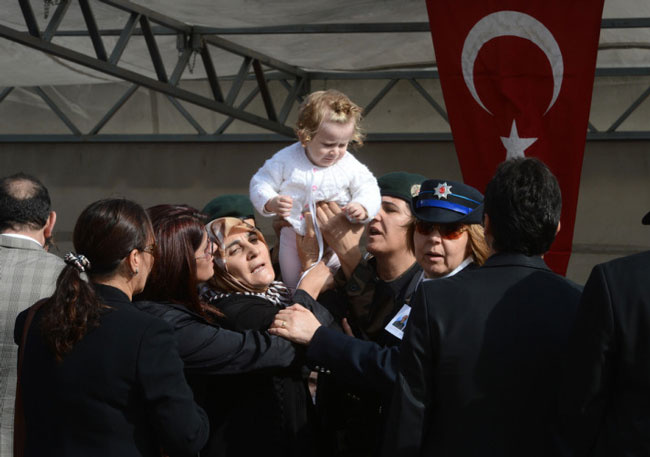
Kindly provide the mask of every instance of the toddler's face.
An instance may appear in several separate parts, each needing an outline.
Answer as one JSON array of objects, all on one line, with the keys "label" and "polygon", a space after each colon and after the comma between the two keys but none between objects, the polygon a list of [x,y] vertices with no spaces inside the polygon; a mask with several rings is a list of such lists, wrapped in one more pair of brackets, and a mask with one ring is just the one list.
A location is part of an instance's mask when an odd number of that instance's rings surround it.
[{"label": "toddler's face", "polygon": [[312,139],[306,144],[305,149],[310,160],[316,165],[323,167],[328,167],[339,161],[344,155],[349,143],[353,137],[355,125],[353,121],[343,124],[329,121],[325,121],[320,127]]}]

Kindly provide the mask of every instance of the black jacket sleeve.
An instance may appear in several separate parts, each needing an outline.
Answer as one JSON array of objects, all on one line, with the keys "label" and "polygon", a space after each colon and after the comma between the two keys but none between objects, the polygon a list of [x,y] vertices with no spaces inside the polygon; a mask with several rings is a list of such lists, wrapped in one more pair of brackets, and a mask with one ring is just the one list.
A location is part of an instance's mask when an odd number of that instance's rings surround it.
[{"label": "black jacket sleeve", "polygon": [[578,456],[589,455],[590,450],[594,445],[603,420],[607,399],[607,392],[612,382],[616,335],[610,290],[603,265],[597,265],[593,270],[585,286],[572,335],[569,342],[562,385],[560,390],[559,405],[560,421],[564,436]]},{"label": "black jacket sleeve", "polygon": [[166,453],[179,456],[187,456],[196,455],[207,442],[209,430],[207,414],[193,401],[193,395],[183,375],[183,363],[179,355],[171,328],[163,321],[157,319],[152,321],[143,334],[138,352],[137,377],[141,386],[150,417],[159,439]]},{"label": "black jacket sleeve", "polygon": [[390,439],[386,439],[381,452],[381,456],[411,456],[420,455],[428,411],[431,406],[432,393],[430,389],[436,368],[437,350],[436,344],[438,340],[437,331],[430,319],[426,300],[425,287],[419,287],[413,300],[412,310],[402,343],[400,347],[400,370],[397,378],[390,409],[386,430],[391,430],[393,435]]},{"label": "black jacket sleeve", "polygon": [[374,342],[362,340],[349,336],[327,327],[321,326],[314,335],[307,349],[306,355],[307,361],[310,365],[329,370],[332,375],[351,385],[373,390],[383,395],[389,396],[392,392],[399,368],[399,346],[383,347]]}]

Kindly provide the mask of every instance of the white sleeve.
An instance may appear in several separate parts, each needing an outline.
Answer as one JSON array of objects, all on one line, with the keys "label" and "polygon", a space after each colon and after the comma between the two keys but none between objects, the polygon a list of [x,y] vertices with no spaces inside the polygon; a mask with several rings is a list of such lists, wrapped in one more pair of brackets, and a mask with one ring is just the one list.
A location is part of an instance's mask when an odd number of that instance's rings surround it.
[{"label": "white sleeve", "polygon": [[267,212],[264,207],[269,200],[278,196],[283,180],[284,161],[278,152],[274,156],[267,160],[264,164],[255,174],[250,181],[249,192],[251,201],[259,213],[265,216],[273,216],[276,214]]},{"label": "white sleeve", "polygon": [[367,167],[355,158],[351,157],[354,160],[349,163],[352,170],[352,178],[350,184],[351,202],[355,202],[361,204],[366,210],[368,214],[368,218],[362,222],[367,224],[378,212],[381,205],[381,196],[379,187],[376,179]]}]

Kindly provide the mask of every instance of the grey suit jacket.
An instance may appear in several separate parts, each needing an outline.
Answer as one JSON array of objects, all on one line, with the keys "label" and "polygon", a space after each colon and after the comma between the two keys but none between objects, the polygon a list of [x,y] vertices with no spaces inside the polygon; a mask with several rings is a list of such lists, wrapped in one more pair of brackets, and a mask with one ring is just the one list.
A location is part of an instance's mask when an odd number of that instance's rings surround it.
[{"label": "grey suit jacket", "polygon": [[17,347],[12,339],[15,321],[18,314],[40,299],[52,295],[55,288],[56,280],[64,265],[63,259],[47,252],[37,244],[31,241],[7,236],[0,234],[0,425],[0,457],[11,457],[13,453],[13,423],[17,359]]}]

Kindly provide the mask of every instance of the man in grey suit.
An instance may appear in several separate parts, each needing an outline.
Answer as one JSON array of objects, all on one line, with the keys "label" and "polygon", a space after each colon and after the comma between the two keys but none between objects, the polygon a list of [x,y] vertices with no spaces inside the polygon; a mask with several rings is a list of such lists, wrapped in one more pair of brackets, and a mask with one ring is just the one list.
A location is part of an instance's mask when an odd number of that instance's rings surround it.
[{"label": "man in grey suit", "polygon": [[48,191],[38,179],[22,173],[0,179],[0,392],[0,457],[10,457],[13,453],[13,423],[16,379],[17,349],[13,337],[15,319],[19,313],[40,299],[51,295],[54,291],[57,278],[64,265],[62,259],[47,252],[46,248],[56,221],[56,214],[52,209]]}]

